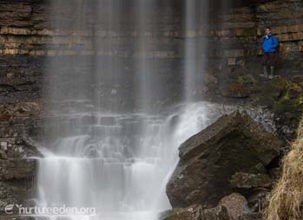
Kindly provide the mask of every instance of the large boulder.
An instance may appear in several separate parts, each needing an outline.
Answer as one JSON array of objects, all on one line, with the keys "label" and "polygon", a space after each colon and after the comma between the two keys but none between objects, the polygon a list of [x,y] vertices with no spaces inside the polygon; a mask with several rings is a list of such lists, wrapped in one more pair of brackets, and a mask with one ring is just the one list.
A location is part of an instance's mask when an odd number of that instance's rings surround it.
[{"label": "large boulder", "polygon": [[201,204],[208,207],[212,207],[216,206],[221,198],[233,192],[235,186],[234,177],[238,172],[260,175],[267,175],[266,168],[272,160],[279,156],[281,147],[283,146],[283,142],[273,134],[266,131],[246,114],[235,112],[229,115],[225,115],[220,118],[213,124],[204,130],[189,139],[180,146],[180,160],[167,186],[167,194],[173,207],[177,208],[182,207],[187,207],[193,204]]}]

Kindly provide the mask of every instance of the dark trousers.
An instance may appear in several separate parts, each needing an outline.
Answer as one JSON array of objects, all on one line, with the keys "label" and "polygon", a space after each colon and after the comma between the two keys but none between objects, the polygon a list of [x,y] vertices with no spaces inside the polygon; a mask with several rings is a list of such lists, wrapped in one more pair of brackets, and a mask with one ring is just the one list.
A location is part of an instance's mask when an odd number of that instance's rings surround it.
[{"label": "dark trousers", "polygon": [[277,58],[277,53],[275,52],[271,53],[264,53],[262,63],[265,66],[275,66]]}]

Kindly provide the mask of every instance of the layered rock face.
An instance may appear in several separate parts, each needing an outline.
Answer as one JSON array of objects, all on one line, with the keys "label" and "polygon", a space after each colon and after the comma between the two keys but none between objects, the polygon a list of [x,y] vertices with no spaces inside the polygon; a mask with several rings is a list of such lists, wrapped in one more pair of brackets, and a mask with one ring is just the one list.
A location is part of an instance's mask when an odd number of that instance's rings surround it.
[{"label": "layered rock face", "polygon": [[45,7],[45,4],[41,1],[1,1],[0,16],[0,41],[1,45],[0,50],[0,64],[1,68],[0,89],[1,102],[28,101],[36,100],[41,97],[41,93],[43,66],[43,59],[37,56],[41,50],[43,51],[47,42],[50,37],[45,31],[48,26],[48,12]]},{"label": "layered rock face", "polygon": [[[218,43],[218,48],[211,52],[212,59],[223,58],[221,65],[228,67],[226,70],[234,72],[236,66],[238,71],[243,71],[249,74],[255,74],[259,69],[258,65],[260,60],[258,56],[262,54],[261,45],[265,27],[271,27],[273,32],[281,42],[280,47],[279,74],[299,74],[301,65],[296,59],[302,55],[303,33],[303,28],[302,24],[303,18],[303,4],[300,0],[294,1],[283,1],[278,0],[274,1],[261,1],[254,3],[244,3],[242,7],[229,8],[217,13],[217,17],[213,18],[213,23],[210,28],[211,41]],[[216,14],[215,8],[212,14]]]},{"label": "layered rock face", "polygon": [[[302,113],[302,106],[299,101],[302,94],[302,62],[299,61],[302,56],[302,45],[303,41],[302,36],[303,8],[302,1],[297,0],[291,1],[243,1],[229,8],[221,3],[221,10],[214,9],[210,14],[215,16],[211,17],[210,34],[210,40],[208,69],[205,80],[208,90],[205,97],[210,100],[218,102],[247,103],[266,106],[277,115],[276,123],[280,126],[278,134],[291,140],[295,138],[295,132]],[[273,32],[279,39],[280,45],[276,68],[276,73],[279,77],[271,81],[265,79],[259,76],[262,72],[262,51],[261,47],[264,30],[267,26],[271,27]]]},{"label": "layered rock face", "polygon": [[[277,70],[278,74],[294,76],[299,74],[303,64],[296,58],[302,56],[303,34],[303,7],[301,1],[248,1],[233,5],[233,1],[215,1],[210,4],[210,21],[209,32],[206,32],[206,25],[202,23],[196,32],[184,33],[184,26],[183,10],[184,4],[180,1],[170,1],[166,3],[157,2],[159,9],[152,17],[162,17],[152,21],[152,28],[146,31],[146,35],[153,39],[150,47],[157,48],[149,56],[161,59],[171,59],[171,65],[162,64],[162,75],[171,75],[169,71],[174,72],[175,77],[181,74],[182,66],[178,59],[184,57],[184,38],[188,37],[193,38],[197,37],[208,38],[209,43],[208,70],[205,79],[209,91],[206,96],[214,99],[216,95],[232,97],[247,97],[253,93],[236,80],[242,76],[251,75],[259,81],[258,75],[261,71],[261,50],[260,46],[264,27],[270,25],[281,42],[279,63]],[[1,77],[1,102],[19,99],[26,100],[39,98],[41,94],[42,75],[44,65],[43,61],[46,56],[63,55],[70,56],[79,54],[86,55],[94,54],[94,45],[90,37],[97,34],[103,42],[98,52],[101,55],[126,58],[138,55],[131,44],[138,34],[133,4],[125,12],[125,19],[116,27],[110,30],[103,21],[95,33],[89,32],[87,28],[79,27],[78,38],[72,31],[73,26],[61,27],[65,30],[52,30],[49,14],[52,8],[49,1],[23,0],[25,1],[1,1],[0,22],[0,40],[2,44],[0,50],[1,59],[0,63],[3,70]],[[68,18],[63,16],[65,8],[55,14],[72,22],[74,18]],[[91,8],[82,13],[95,13]],[[107,16],[106,6],[103,12],[98,12]],[[118,33],[115,29],[123,30]],[[90,25],[94,25],[93,21]]]},{"label": "layered rock face", "polygon": [[0,160],[1,167],[0,172],[0,211],[2,213],[7,205],[14,204],[26,204],[25,200],[32,197],[36,190],[35,186],[36,160],[27,158],[40,155],[32,144],[25,140],[30,136],[37,137],[40,126],[39,116],[41,111],[41,102],[40,104],[42,82],[43,64],[43,58],[36,56],[34,50],[41,50],[45,45],[45,38],[50,38],[39,32],[46,27],[47,19],[47,13],[44,9],[44,4],[40,1],[0,1],[0,64],[1,68],[0,79]]},{"label": "layered rock face", "polygon": [[[149,56],[162,62],[154,74],[160,74],[164,81],[172,82],[169,89],[174,99],[178,101],[178,85],[182,84],[183,67],[180,58],[184,57],[184,38],[207,38],[209,51],[207,71],[204,78],[206,86],[196,93],[200,96],[205,93],[204,98],[215,101],[230,100],[229,98],[244,98],[266,96],[267,91],[263,91],[266,86],[258,76],[262,71],[260,46],[264,27],[270,25],[281,42],[279,63],[276,70],[279,75],[294,76],[299,75],[303,64],[296,58],[302,56],[303,21],[302,14],[303,7],[301,1],[247,1],[243,2],[235,1],[217,1],[210,2],[210,24],[208,33],[206,24],[201,24],[196,31],[186,33],[184,27],[184,5],[182,1],[156,2],[158,8],[152,16],[151,28],[147,28],[145,34],[149,39],[150,48],[154,48]],[[94,42],[90,39],[94,35],[98,35],[103,44],[98,46],[98,54],[103,56],[116,57],[125,61],[125,73],[130,79],[133,72],[131,63],[125,59],[141,56],[132,44],[139,34],[136,24],[136,17],[133,3],[124,11],[126,19],[110,30],[102,19],[94,34],[90,27],[74,27],[72,21],[76,18],[64,17],[64,9],[57,11],[55,16],[70,21],[71,25],[58,30],[52,30],[49,14],[52,8],[50,2],[46,1],[25,0],[23,1],[2,1],[0,15],[0,40],[2,44],[0,52],[1,56],[0,63],[3,68],[0,90],[1,101],[9,102],[13,100],[36,100],[41,97],[42,77],[45,57],[83,55],[88,56],[94,54]],[[132,82],[126,80],[127,87],[121,92],[130,93],[132,86]],[[108,15],[107,6],[99,14]],[[96,13],[92,7],[83,13]],[[170,102],[164,96],[161,102]],[[73,32],[75,28],[79,30],[77,34]],[[89,25],[93,26],[94,22],[90,21]]]}]

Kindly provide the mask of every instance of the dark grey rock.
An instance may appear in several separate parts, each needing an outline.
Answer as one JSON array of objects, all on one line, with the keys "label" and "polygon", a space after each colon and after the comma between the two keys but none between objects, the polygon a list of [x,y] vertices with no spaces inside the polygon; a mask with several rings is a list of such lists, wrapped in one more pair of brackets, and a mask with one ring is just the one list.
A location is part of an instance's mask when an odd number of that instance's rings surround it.
[{"label": "dark grey rock", "polygon": [[33,178],[35,175],[36,171],[37,161],[33,159],[9,159],[7,160],[0,160],[0,181],[14,180],[19,179],[24,179]]},{"label": "dark grey rock", "polygon": [[190,207],[182,209],[176,209],[172,210],[169,214],[159,219],[164,220],[231,220],[228,213],[227,209],[223,206],[219,206],[214,208],[208,209],[204,209],[202,206],[196,205]]},{"label": "dark grey rock", "polygon": [[230,180],[233,175],[238,172],[244,172],[258,174],[262,174],[266,173],[266,166],[275,158],[279,155],[279,151],[283,144],[281,140],[261,127],[247,115],[236,112],[229,115],[222,116],[218,121],[194,136],[181,145],[180,150],[180,161],[167,186],[167,194],[173,207],[186,207],[195,204],[201,204],[212,207],[216,206],[219,200],[223,197],[233,192],[233,187]]}]

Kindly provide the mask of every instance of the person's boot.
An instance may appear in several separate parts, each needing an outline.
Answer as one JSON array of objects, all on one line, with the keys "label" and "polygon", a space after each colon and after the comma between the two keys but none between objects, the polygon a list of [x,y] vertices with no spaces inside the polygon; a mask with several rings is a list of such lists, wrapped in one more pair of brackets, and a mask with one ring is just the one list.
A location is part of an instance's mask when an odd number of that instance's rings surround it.
[{"label": "person's boot", "polygon": [[263,74],[260,74],[261,77],[263,77],[267,78],[268,76],[268,69],[266,65],[264,65],[263,68]]},{"label": "person's boot", "polygon": [[275,71],[275,67],[274,66],[270,66],[270,73],[268,77],[269,79],[273,79],[274,77]]}]

